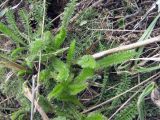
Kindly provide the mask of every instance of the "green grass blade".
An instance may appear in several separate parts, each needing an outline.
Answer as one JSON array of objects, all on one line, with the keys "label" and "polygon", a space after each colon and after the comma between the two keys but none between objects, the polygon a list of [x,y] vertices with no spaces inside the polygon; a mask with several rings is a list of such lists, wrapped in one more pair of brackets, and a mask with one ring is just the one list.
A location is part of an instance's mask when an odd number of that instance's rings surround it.
[{"label": "green grass blade", "polygon": [[[160,13],[159,13],[149,26],[141,37],[138,41],[142,41],[148,39],[150,36],[154,28],[156,23],[160,16]],[[144,48],[145,47],[142,47],[138,49],[138,53],[136,57],[138,58],[141,54]],[[137,61],[136,62],[137,64]]]},{"label": "green grass blade", "polygon": [[144,89],[142,93],[139,97],[137,103],[137,107],[139,115],[140,120],[145,120],[144,117],[145,117],[144,112],[144,101],[145,97],[149,95],[151,93],[155,86],[155,83],[152,83],[150,84]]},{"label": "green grass blade", "polygon": [[156,65],[158,66],[148,67],[140,67],[136,68],[136,72],[139,73],[146,73],[154,71],[160,69],[160,65]]}]

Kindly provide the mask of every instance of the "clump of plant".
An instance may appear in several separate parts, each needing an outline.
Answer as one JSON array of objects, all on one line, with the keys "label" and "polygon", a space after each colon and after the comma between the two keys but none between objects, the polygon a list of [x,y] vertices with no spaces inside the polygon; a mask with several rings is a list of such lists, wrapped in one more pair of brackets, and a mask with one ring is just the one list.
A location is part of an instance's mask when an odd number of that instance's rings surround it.
[{"label": "clump of plant", "polygon": [[[6,16],[9,24],[8,26],[1,22],[0,25],[0,31],[6,36],[12,40],[14,46],[8,54],[2,52],[0,56],[1,60],[0,64],[6,69],[6,68],[14,74],[14,79],[9,81],[9,83],[14,83],[16,89],[16,93],[12,94],[16,97],[20,104],[20,106],[18,110],[12,114],[11,118],[14,120],[21,119],[27,119],[31,115],[33,110],[30,115],[30,110],[34,108],[30,104],[29,99],[33,103],[36,99],[38,105],[43,109],[46,114],[52,114],[50,118],[63,119],[70,119],[101,120],[106,119],[103,115],[99,113],[93,113],[86,116],[80,113],[83,106],[78,99],[78,95],[88,87],[89,81],[91,81],[94,75],[95,71],[114,65],[121,63],[128,60],[136,55],[136,51],[127,51],[111,55],[97,60],[91,55],[86,55],[76,58],[75,57],[76,40],[70,40],[72,41],[69,47],[64,47],[63,44],[67,35],[67,30],[69,23],[69,21],[74,11],[77,0],[72,0],[67,6],[63,15],[61,26],[57,34],[54,37],[51,32],[46,29],[45,18],[46,4],[45,0],[44,0],[43,4],[43,16],[40,22],[35,20],[36,25],[34,28],[31,26],[32,14],[27,14],[27,11],[23,10],[23,9],[19,11],[19,15],[23,24],[23,32],[18,28],[12,11],[9,11]],[[24,90],[28,89],[31,91],[34,98],[32,101],[28,96],[28,101],[24,95]],[[63,104],[65,109],[61,110]],[[75,111],[78,115],[73,115]]]}]

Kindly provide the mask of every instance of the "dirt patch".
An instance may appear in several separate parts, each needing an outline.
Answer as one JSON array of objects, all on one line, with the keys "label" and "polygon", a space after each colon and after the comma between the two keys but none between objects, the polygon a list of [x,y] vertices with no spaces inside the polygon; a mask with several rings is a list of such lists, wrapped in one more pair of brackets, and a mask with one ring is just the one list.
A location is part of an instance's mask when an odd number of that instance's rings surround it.
[{"label": "dirt patch", "polygon": [[[63,11],[66,4],[68,0],[49,0],[47,1],[48,3],[47,16],[51,19],[53,19],[59,15],[61,12],[62,14],[62,10]],[[58,27],[60,19],[59,17],[58,19],[56,19],[53,23],[53,27]]]}]

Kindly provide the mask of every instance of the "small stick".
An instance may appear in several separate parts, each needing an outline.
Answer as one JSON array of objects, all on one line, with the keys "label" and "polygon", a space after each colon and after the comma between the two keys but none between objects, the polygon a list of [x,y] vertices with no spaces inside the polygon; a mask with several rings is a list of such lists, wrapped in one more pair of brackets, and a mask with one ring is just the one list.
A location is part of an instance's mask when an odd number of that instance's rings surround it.
[{"label": "small stick", "polygon": [[[34,102],[35,107],[40,114],[43,120],[49,120],[48,116],[46,114],[42,108],[35,99]],[[24,94],[31,102],[32,100],[32,94],[29,89],[25,84],[24,82],[24,88],[23,86],[24,90]]]},{"label": "small stick", "polygon": [[0,6],[1,10],[4,6],[6,6],[7,3],[8,5],[9,0],[7,0],[3,2]]},{"label": "small stick", "polygon": [[9,97],[4,100],[0,102],[0,105],[9,100],[13,98],[14,98],[14,96],[10,96],[12,97]]},{"label": "small stick", "polygon": [[108,50],[93,54],[92,56],[96,59],[99,59],[106,56],[110,54],[116,53],[122,51],[134,49],[139,47],[143,46],[156,42],[160,42],[160,36],[156,36],[158,37],[154,37],[150,39],[144,40],[146,41],[141,41],[127,45],[125,45],[114,48]]},{"label": "small stick", "polygon": [[22,0],[18,3],[18,4],[12,7],[11,6],[11,10],[13,10],[17,8],[18,8],[18,6],[24,1]]},{"label": "small stick", "polygon": [[31,108],[31,114],[30,119],[33,120],[34,116],[34,105],[35,93],[36,89],[35,91],[35,81],[37,76],[35,75],[33,76],[32,77],[32,95]]},{"label": "small stick", "polygon": [[150,61],[154,61],[159,62],[160,60],[160,58],[157,58],[151,57],[149,58],[142,58],[130,59],[133,60],[139,60]]},{"label": "small stick", "polygon": [[139,32],[137,33],[141,32],[144,32],[146,30],[134,30],[122,29],[124,30],[120,29],[95,29],[89,28],[87,27],[88,30],[93,31],[105,31],[109,32],[107,31],[112,32]]}]

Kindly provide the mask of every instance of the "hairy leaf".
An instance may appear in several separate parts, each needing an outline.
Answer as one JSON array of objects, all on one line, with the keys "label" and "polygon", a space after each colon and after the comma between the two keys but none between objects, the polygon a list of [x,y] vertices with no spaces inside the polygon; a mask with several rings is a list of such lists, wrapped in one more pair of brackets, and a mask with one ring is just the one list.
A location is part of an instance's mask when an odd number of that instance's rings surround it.
[{"label": "hairy leaf", "polygon": [[57,97],[57,99],[62,101],[69,102],[73,103],[77,105],[80,105],[80,103],[76,96],[74,95],[70,95],[67,90],[66,88],[65,91],[62,92],[64,93],[60,94],[61,95]]},{"label": "hairy leaf", "polygon": [[8,37],[12,39],[15,43],[19,43],[23,45],[26,45],[26,43],[24,43],[24,41],[19,38],[19,37],[14,34],[14,32],[5,25],[2,23],[0,23],[0,32],[1,32],[7,36]]},{"label": "hairy leaf", "polygon": [[60,47],[63,43],[65,39],[66,35],[66,30],[63,28],[61,28],[58,34],[55,36],[54,41],[54,47],[57,49],[61,48]]},{"label": "hairy leaf", "polygon": [[32,28],[30,24],[30,14],[28,14],[28,12],[29,11],[23,9],[19,10],[19,12],[20,20],[22,21],[25,33],[27,34],[27,37],[26,37],[29,42],[31,41],[29,40],[33,38],[31,38],[32,36]]},{"label": "hairy leaf", "polygon": [[18,47],[20,48],[16,48],[16,49],[12,51],[11,55],[14,59],[15,58],[24,50],[26,49],[23,47]]},{"label": "hairy leaf", "polygon": [[46,113],[52,113],[53,111],[53,106],[52,105],[44,96],[40,95],[37,97],[39,98],[38,101],[39,104],[43,109]]},{"label": "hairy leaf", "polygon": [[12,113],[11,120],[18,120],[21,116],[24,120],[24,117],[27,112],[25,109],[21,108],[17,111]]},{"label": "hairy leaf", "polygon": [[58,82],[62,82],[67,80],[69,76],[69,70],[66,64],[61,61],[62,60],[56,59],[55,59],[52,64],[56,72],[58,72],[56,78],[56,79]]},{"label": "hairy leaf", "polygon": [[55,86],[52,91],[48,94],[48,98],[49,100],[53,98],[53,97],[57,97],[63,92],[64,86],[61,84],[59,84]]},{"label": "hairy leaf", "polygon": [[42,70],[40,73],[40,81],[45,82],[43,81],[49,80],[47,79],[51,77],[50,74],[50,70],[44,69],[46,70]]},{"label": "hairy leaf", "polygon": [[51,44],[49,43],[53,41],[51,41],[52,35],[50,31],[46,31],[45,33],[44,31],[44,39],[43,37],[44,40],[46,45],[47,45]]},{"label": "hairy leaf", "polygon": [[85,120],[106,120],[102,114],[100,113],[92,112],[94,113],[90,113]]},{"label": "hairy leaf", "polygon": [[80,84],[70,84],[69,86],[70,94],[72,95],[76,95],[82,91],[87,87],[87,83],[82,83]]},{"label": "hairy leaf", "polygon": [[70,65],[72,60],[74,56],[75,48],[75,42],[77,41],[73,40],[68,51],[67,57],[67,61],[68,65]]},{"label": "hairy leaf", "polygon": [[73,12],[74,12],[77,0],[70,0],[71,2],[67,4],[67,8],[66,6],[63,14],[62,23],[62,27],[66,29],[72,16]]},{"label": "hairy leaf", "polygon": [[57,116],[59,117],[52,119],[55,120],[67,120],[66,117],[61,116]]},{"label": "hairy leaf", "polygon": [[118,53],[111,55],[110,55],[101,59],[97,61],[97,69],[98,69],[111,66],[114,65],[122,63],[132,58],[136,55],[136,52],[134,51],[125,51],[123,52]]},{"label": "hairy leaf", "polygon": [[90,68],[84,68],[79,75],[75,78],[74,82],[77,84],[82,84],[80,83],[86,82],[84,81],[90,78],[93,77],[94,73],[94,70]]},{"label": "hairy leaf", "polygon": [[9,27],[15,35],[21,39],[22,38],[21,33],[18,27],[17,28],[17,24],[13,10],[9,10],[6,14],[7,21],[9,25]]},{"label": "hairy leaf", "polygon": [[90,55],[86,55],[82,57],[81,56],[80,61],[79,59],[77,63],[83,68],[90,68],[94,69],[96,66],[96,62],[94,58]]},{"label": "hairy leaf", "polygon": [[40,39],[36,39],[35,41],[31,42],[30,47],[30,49],[29,49],[31,53],[32,54],[36,54],[37,56],[37,54],[40,50],[44,49],[45,45],[44,47],[44,41]]}]

